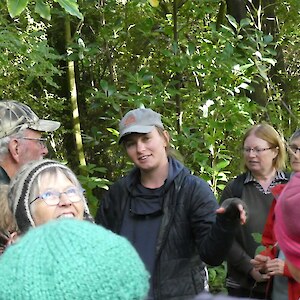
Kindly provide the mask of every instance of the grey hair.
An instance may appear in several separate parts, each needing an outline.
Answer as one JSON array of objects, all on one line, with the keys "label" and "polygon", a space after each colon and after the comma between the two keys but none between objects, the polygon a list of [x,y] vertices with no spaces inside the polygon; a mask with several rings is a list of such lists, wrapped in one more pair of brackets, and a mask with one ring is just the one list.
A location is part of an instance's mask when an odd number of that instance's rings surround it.
[{"label": "grey hair", "polygon": [[[30,197],[33,197],[32,186],[35,185],[35,190],[37,194],[40,181],[36,184],[36,180],[40,174],[50,173],[54,175],[59,171],[63,172],[67,177],[79,187],[81,186],[75,174],[65,165],[53,160],[43,159],[45,160],[32,161],[22,167],[18,174],[13,179],[10,184],[10,187],[8,195],[8,199],[9,205],[15,217],[19,230],[23,233],[27,231],[31,227],[35,227],[35,225],[30,208]],[[82,197],[84,209],[84,219],[93,222],[93,218],[90,214],[86,198]]]},{"label": "grey hair", "polygon": [[25,131],[25,129],[23,129],[18,132],[6,137],[0,138],[0,162],[2,162],[5,157],[8,153],[8,146],[10,141],[15,138],[16,139],[24,137]]}]

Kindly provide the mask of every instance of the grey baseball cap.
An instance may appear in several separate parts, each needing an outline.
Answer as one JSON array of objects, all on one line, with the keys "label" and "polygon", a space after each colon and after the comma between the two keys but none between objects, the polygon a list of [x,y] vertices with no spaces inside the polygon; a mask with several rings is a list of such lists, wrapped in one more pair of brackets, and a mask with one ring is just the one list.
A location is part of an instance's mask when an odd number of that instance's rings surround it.
[{"label": "grey baseball cap", "polygon": [[151,132],[155,126],[165,129],[161,120],[161,114],[157,113],[151,109],[139,108],[140,109],[135,109],[128,112],[125,115],[122,119],[119,124],[119,132],[120,134],[119,139],[119,143],[121,143],[123,137],[132,133],[147,133]]},{"label": "grey baseball cap", "polygon": [[26,128],[42,132],[50,132],[54,131],[60,127],[60,122],[40,119],[31,109],[31,108],[24,104],[13,100],[4,100],[0,102],[0,138],[8,136]]}]

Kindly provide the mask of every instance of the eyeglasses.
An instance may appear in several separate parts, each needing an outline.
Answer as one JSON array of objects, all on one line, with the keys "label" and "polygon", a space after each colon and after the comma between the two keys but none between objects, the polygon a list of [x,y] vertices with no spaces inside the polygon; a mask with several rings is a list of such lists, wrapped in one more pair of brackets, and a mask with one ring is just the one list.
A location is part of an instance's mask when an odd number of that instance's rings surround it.
[{"label": "eyeglasses", "polygon": [[297,154],[298,150],[300,154],[300,147],[298,147],[294,145],[290,145],[288,148],[288,150],[292,151],[293,153]]},{"label": "eyeglasses", "polygon": [[253,151],[253,153],[258,155],[265,151],[272,149],[274,149],[274,147],[262,148],[260,148],[256,147],[252,148],[247,147],[242,149],[245,154],[250,154],[251,151]]},{"label": "eyeglasses", "polygon": [[35,138],[23,137],[19,138],[21,139],[28,140],[37,141],[40,145],[42,147],[46,147],[47,138]]},{"label": "eyeglasses", "polygon": [[40,199],[44,201],[47,205],[52,206],[59,204],[62,193],[63,195],[64,193],[73,204],[82,200],[81,196],[82,196],[85,190],[84,189],[80,189],[76,187],[70,187],[63,192],[59,192],[55,190],[49,190],[39,195],[29,203],[31,204],[34,202],[38,199]]}]

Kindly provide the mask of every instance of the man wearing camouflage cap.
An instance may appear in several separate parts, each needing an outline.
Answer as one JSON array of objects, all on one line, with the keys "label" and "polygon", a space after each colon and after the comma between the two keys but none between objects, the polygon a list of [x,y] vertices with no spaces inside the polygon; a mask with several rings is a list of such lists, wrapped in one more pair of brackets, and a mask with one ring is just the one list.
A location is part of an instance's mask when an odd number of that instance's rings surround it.
[{"label": "man wearing camouflage cap", "polygon": [[30,161],[42,159],[48,152],[47,146],[45,144],[46,139],[42,138],[42,132],[52,132],[59,128],[60,124],[59,122],[40,119],[26,104],[11,100],[2,100],[0,103],[0,183],[8,184],[12,178],[24,164]]}]

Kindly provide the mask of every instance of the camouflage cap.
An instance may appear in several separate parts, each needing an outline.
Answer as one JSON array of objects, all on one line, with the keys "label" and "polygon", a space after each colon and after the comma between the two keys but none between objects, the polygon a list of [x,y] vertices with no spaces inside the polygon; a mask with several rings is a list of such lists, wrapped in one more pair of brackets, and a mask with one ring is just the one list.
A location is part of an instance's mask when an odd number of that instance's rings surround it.
[{"label": "camouflage cap", "polygon": [[28,128],[34,130],[42,132],[49,132],[54,131],[60,127],[60,122],[40,119],[31,109],[31,108],[24,104],[16,101],[10,100],[4,100],[0,102],[0,138],[3,138],[12,134],[16,133],[21,130]]}]

